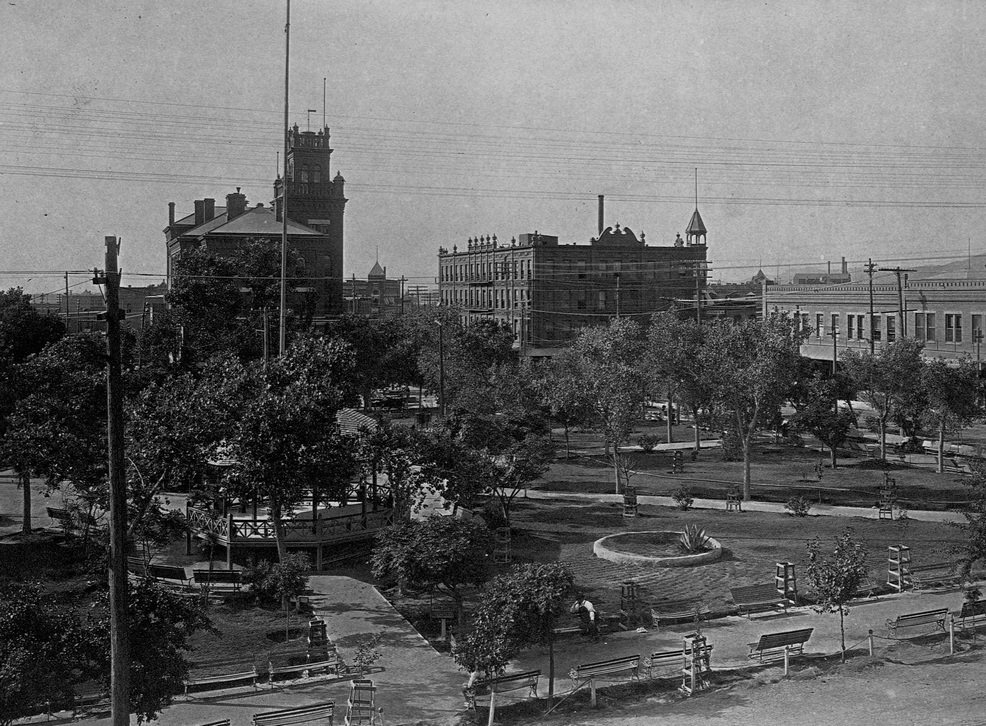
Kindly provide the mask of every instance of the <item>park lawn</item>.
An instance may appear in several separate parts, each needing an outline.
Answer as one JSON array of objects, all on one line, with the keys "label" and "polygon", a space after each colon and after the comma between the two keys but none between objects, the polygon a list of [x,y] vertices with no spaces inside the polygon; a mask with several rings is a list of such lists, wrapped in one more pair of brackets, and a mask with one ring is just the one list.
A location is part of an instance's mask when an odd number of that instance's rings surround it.
[{"label": "park lawn", "polygon": [[[561,562],[573,569],[579,587],[606,612],[618,612],[621,580],[637,580],[643,600],[702,598],[715,610],[728,610],[730,587],[773,582],[776,562],[794,562],[799,577],[803,577],[808,539],[816,537],[829,544],[849,526],[867,547],[869,573],[875,582],[886,582],[888,545],[901,543],[911,547],[915,564],[955,560],[954,550],[963,540],[963,532],[953,525],[912,520],[896,521],[828,516],[800,518],[784,514],[754,512],[728,513],[723,510],[677,510],[669,507],[641,506],[639,518],[624,519],[621,505],[558,500],[518,500],[512,514],[513,535],[511,545],[514,561]],[[695,567],[675,568],[620,564],[594,557],[591,543],[603,536],[624,531],[681,531],[685,524],[696,524],[721,543],[725,551],[720,561]]]}]

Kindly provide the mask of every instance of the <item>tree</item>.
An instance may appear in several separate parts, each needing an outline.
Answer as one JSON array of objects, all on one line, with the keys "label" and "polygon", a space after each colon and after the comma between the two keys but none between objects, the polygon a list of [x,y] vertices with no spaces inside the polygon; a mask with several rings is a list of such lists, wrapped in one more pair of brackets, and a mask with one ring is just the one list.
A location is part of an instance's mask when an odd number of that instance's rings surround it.
[{"label": "tree", "polygon": [[972,464],[973,475],[967,482],[971,489],[969,501],[963,511],[963,515],[966,521],[957,525],[962,531],[966,539],[960,550],[959,565],[959,572],[968,579],[976,562],[986,561],[986,465],[980,462],[976,462]]},{"label": "tree", "polygon": [[669,444],[672,440],[673,405],[676,400],[690,407],[695,423],[694,451],[700,451],[701,436],[699,426],[699,415],[710,399],[710,379],[703,367],[705,359],[701,355],[704,327],[691,318],[682,319],[677,311],[673,309],[653,315],[648,333],[645,363],[647,372],[658,391],[665,393],[668,401],[667,435]]},{"label": "tree", "polygon": [[373,550],[372,567],[374,577],[381,578],[392,576],[401,584],[402,589],[407,584],[443,592],[452,598],[461,625],[463,593],[463,587],[480,585],[488,576],[488,556],[491,545],[490,532],[481,521],[473,519],[467,520],[450,516],[434,515],[422,520],[407,520],[381,532],[378,536]]},{"label": "tree", "polygon": [[837,467],[837,450],[846,440],[853,424],[853,416],[849,411],[838,408],[836,382],[831,379],[823,379],[818,373],[809,380],[803,400],[798,402],[797,412],[791,422],[795,429],[812,434],[831,450],[831,466],[833,470]]},{"label": "tree", "polygon": [[[488,678],[502,674],[511,659],[527,646],[552,642],[551,635],[555,620],[563,611],[571,598],[574,588],[574,576],[565,566],[557,563],[515,565],[509,571],[490,580],[480,592],[478,605],[473,614],[473,630],[456,643],[453,655],[457,663],[473,674],[471,681],[478,673]],[[549,700],[553,697],[554,675],[554,652],[549,648]],[[495,708],[495,697],[491,696],[489,721],[493,720]]]},{"label": "tree", "polygon": [[86,668],[87,635],[79,616],[65,608],[53,607],[50,596],[44,594],[39,584],[0,584],[0,726],[9,726],[15,719],[34,715],[44,710],[48,703],[55,705],[72,703],[73,685],[77,680],[80,671]]},{"label": "tree", "polygon": [[736,429],[743,455],[743,499],[750,499],[750,465],[753,439],[761,423],[775,413],[786,398],[795,380],[800,354],[800,343],[808,331],[797,326],[792,318],[785,314],[776,314],[762,320],[747,320],[739,324],[726,321],[715,321],[708,325],[701,352],[702,365],[711,387],[712,400]]},{"label": "tree", "polygon": [[602,426],[607,454],[611,459],[614,472],[617,495],[621,490],[618,457],[619,446],[629,438],[643,394],[644,382],[638,363],[642,352],[640,325],[628,319],[614,319],[605,327],[587,328],[578,335],[571,348],[557,356],[563,361],[558,364],[570,373],[552,384],[570,390],[557,393],[560,399],[570,395],[574,400],[583,399],[592,412],[593,418]]},{"label": "tree", "polygon": [[923,419],[938,432],[937,453],[937,470],[939,474],[944,473],[944,446],[946,433],[969,424],[982,411],[979,401],[979,391],[981,387],[976,364],[967,359],[961,359],[956,363],[940,359],[934,359],[925,363],[921,372],[921,381],[926,403]]},{"label": "tree", "polygon": [[578,358],[564,350],[548,362],[536,384],[541,402],[549,411],[552,417],[561,422],[564,428],[566,459],[570,457],[570,431],[573,426],[589,422],[592,415],[592,408],[581,377]]},{"label": "tree", "polygon": [[817,538],[807,543],[808,562],[806,572],[806,580],[816,599],[815,610],[820,613],[836,612],[840,615],[841,659],[845,661],[846,645],[845,641],[844,618],[849,611],[847,604],[855,595],[858,587],[867,575],[866,564],[867,553],[863,544],[855,539],[851,528],[847,528],[836,540],[836,545],[831,555],[827,556],[821,552],[821,544]]},{"label": "tree", "polygon": [[57,488],[64,481],[71,482],[80,498],[94,506],[105,502],[106,468],[107,464],[105,422],[106,399],[103,366],[102,342],[96,334],[82,333],[64,337],[47,346],[43,351],[16,367],[15,377],[20,388],[16,402],[7,418],[3,438],[0,442],[0,458],[12,465],[19,474],[23,491],[24,533],[31,532],[31,499],[30,480],[32,476],[43,477],[49,489]]},{"label": "tree", "polygon": [[31,304],[31,296],[24,293],[21,288],[11,288],[5,291],[0,291],[0,369],[23,362],[63,336],[65,332],[64,323],[56,317],[39,313]]},{"label": "tree", "polygon": [[882,348],[873,355],[866,351],[847,350],[842,357],[842,362],[861,399],[873,408],[878,425],[881,458],[886,460],[886,431],[888,422],[912,405],[922,392],[922,379],[923,361],[921,357],[922,343],[909,339],[899,339]]},{"label": "tree", "polygon": [[416,350],[404,336],[400,321],[391,318],[371,319],[355,315],[344,315],[331,322],[327,335],[344,342],[352,349],[354,357],[353,384],[361,396],[365,407],[369,408],[373,389],[395,384],[408,384],[415,381]]}]

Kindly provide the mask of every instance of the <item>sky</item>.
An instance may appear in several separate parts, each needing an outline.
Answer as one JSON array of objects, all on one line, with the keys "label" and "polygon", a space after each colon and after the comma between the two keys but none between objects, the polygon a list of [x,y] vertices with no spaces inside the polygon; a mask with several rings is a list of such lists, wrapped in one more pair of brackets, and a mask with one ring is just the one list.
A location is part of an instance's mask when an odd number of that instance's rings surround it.
[{"label": "sky", "polygon": [[[411,0],[292,0],[291,5],[289,119],[303,129],[320,127],[323,115],[332,132],[333,168],[346,178],[345,275],[364,277],[376,260],[412,285],[434,283],[438,247],[463,246],[469,236],[496,234],[501,241],[533,230],[583,244],[596,234],[597,194],[606,195],[606,222],[646,232],[648,244],[668,244],[685,228],[697,201],[707,227],[712,278],[747,279],[759,268],[780,279],[845,258],[855,272],[870,258],[882,265],[951,261],[985,251],[986,110],[986,2],[836,2],[500,0],[494,3]],[[0,5],[0,195],[0,287],[18,285],[35,294],[63,290],[65,270],[75,291],[89,288],[87,269],[102,265],[105,234],[120,236],[125,286],[163,280],[168,202],[175,201],[179,215],[191,213],[195,198],[218,199],[241,187],[251,204],[270,201],[282,140],[285,46],[285,0],[13,0]]]}]

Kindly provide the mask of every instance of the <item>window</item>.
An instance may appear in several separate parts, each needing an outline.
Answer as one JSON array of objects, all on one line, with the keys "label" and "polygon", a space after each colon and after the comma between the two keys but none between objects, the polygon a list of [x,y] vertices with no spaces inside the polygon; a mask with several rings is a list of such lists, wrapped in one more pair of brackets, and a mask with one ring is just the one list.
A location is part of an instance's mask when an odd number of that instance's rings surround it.
[{"label": "window", "polygon": [[312,182],[317,184],[321,183],[321,168],[319,164],[313,165],[312,176]]},{"label": "window", "polygon": [[824,327],[824,315],[821,313],[816,313],[815,318],[815,334],[816,338],[821,338],[824,334],[823,325]]},{"label": "window", "polygon": [[607,296],[605,291],[598,291],[598,309],[605,309],[606,305]]},{"label": "window", "polygon": [[971,314],[971,341],[974,343],[981,343],[983,339],[983,314]]},{"label": "window", "polygon": [[945,342],[962,343],[962,338],[961,314],[949,314],[945,313]]},{"label": "window", "polygon": [[862,340],[865,338],[864,331],[864,327],[865,315],[856,315],[856,335],[857,339]]},{"label": "window", "polygon": [[922,341],[936,341],[935,318],[935,313],[915,313],[915,339]]},{"label": "window", "polygon": [[301,176],[300,181],[303,183],[307,183],[309,180],[309,169],[307,165],[302,165],[301,170]]},{"label": "window", "polygon": [[896,338],[896,317],[892,314],[886,316],[886,338],[887,342],[893,342]]},{"label": "window", "polygon": [[882,319],[878,316],[874,316],[872,319],[872,339],[878,343],[881,339],[882,334],[881,331],[881,325]]},{"label": "window", "polygon": [[801,317],[800,325],[802,331],[807,331],[810,329],[809,314],[807,313],[802,313],[800,317]]},{"label": "window", "polygon": [[838,318],[839,318],[838,314],[831,314],[831,318],[830,320],[831,324],[830,329],[831,327],[831,334],[837,337],[838,331]]},{"label": "window", "polygon": [[854,325],[856,316],[852,314],[847,314],[846,334],[847,340],[852,340],[854,337],[855,329]]}]

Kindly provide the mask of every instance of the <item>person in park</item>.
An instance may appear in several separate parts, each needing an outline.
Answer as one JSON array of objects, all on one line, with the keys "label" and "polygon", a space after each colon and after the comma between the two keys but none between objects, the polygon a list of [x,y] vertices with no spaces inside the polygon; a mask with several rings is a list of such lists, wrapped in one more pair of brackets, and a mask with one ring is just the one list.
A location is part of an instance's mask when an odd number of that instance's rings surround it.
[{"label": "person in park", "polygon": [[599,636],[597,617],[597,613],[592,603],[581,595],[571,607],[570,611],[574,614],[578,614],[582,623],[583,634],[597,640]]}]

